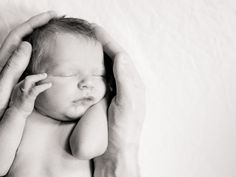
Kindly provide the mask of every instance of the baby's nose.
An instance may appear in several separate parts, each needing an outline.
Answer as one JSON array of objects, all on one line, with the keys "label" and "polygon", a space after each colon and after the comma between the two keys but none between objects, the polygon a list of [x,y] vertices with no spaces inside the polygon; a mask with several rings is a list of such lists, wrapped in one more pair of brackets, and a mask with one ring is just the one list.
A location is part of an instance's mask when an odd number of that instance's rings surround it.
[{"label": "baby's nose", "polygon": [[93,85],[91,81],[88,79],[84,80],[86,79],[83,80],[78,83],[78,88],[81,90],[88,90],[93,89]]}]

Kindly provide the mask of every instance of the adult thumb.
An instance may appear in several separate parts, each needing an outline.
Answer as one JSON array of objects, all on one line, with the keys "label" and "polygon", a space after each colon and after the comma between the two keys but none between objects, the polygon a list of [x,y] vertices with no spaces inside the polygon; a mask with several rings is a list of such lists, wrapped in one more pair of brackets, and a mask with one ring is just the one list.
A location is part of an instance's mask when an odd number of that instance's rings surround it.
[{"label": "adult thumb", "polygon": [[29,42],[22,42],[21,43],[18,48],[13,54],[7,62],[4,67],[1,73],[0,74],[0,91],[1,89],[0,96],[1,100],[0,105],[0,116],[3,111],[2,111],[7,105],[10,98],[10,96],[14,86],[15,86],[22,74],[26,68],[29,62],[31,54],[32,48]]},{"label": "adult thumb", "polygon": [[3,70],[3,76],[1,77],[5,77],[9,79],[18,80],[19,78],[26,68],[29,62],[31,55],[32,48],[30,43],[25,41],[22,41],[19,46],[14,52],[10,58],[7,62]]}]

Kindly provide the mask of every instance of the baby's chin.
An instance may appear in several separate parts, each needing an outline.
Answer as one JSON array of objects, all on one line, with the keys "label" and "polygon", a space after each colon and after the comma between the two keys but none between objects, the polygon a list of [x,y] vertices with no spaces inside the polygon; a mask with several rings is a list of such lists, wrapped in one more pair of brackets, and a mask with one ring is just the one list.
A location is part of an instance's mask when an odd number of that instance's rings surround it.
[{"label": "baby's chin", "polygon": [[35,107],[39,113],[50,118],[60,121],[74,121],[78,120],[87,112],[89,108],[98,102],[99,101],[90,102],[83,102],[73,103],[68,106],[64,107],[65,106],[60,107],[56,107],[48,105],[49,106],[41,106],[41,104],[36,104]]},{"label": "baby's chin", "polygon": [[73,107],[67,110],[67,112],[63,114],[62,119],[60,120],[65,121],[72,121],[79,120],[88,110],[92,105],[90,106],[83,106]]},{"label": "baby's chin", "polygon": [[41,109],[43,108],[35,107],[35,109],[36,111],[41,114],[47,117],[51,118],[55,120],[62,121],[75,121],[80,119],[86,112],[89,108],[89,107],[80,106],[80,107],[75,108],[71,107],[73,108],[67,108],[66,111],[59,112],[55,112],[47,110]]},{"label": "baby's chin", "polygon": [[73,121],[78,120],[84,115],[87,110],[82,110],[78,112],[71,112],[64,114],[63,118],[62,116],[62,121]]}]

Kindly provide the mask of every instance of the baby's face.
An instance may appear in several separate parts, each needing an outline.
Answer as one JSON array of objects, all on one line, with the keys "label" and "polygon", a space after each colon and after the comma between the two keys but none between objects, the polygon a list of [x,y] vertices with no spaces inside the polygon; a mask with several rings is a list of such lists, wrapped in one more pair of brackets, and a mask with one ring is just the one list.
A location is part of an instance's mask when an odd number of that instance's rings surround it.
[{"label": "baby's face", "polygon": [[102,47],[100,43],[71,34],[58,34],[55,39],[50,42],[49,56],[43,64],[43,71],[48,73],[48,78],[44,82],[52,82],[52,87],[39,95],[36,100],[35,106],[38,111],[43,114],[59,120],[75,120],[82,116],[89,107],[97,103],[104,97],[106,90],[106,84],[104,78],[105,71]]}]

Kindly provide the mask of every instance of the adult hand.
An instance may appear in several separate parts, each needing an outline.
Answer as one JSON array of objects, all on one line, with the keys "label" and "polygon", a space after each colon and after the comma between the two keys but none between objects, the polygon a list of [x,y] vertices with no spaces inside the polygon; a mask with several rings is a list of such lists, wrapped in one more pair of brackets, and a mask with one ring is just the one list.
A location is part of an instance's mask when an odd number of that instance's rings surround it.
[{"label": "adult hand", "polygon": [[140,176],[138,165],[138,151],[140,135],[145,114],[145,91],[144,86],[129,56],[111,37],[102,27],[94,25],[96,33],[97,39],[102,43],[104,51],[113,61],[113,71],[116,83],[117,93],[110,105],[108,111],[108,147],[105,153],[101,156],[94,159],[95,165],[95,177],[136,177]]},{"label": "adult hand", "polygon": [[42,13],[31,18],[27,21],[20,25],[10,32],[0,48],[0,117],[2,117],[7,108],[11,93],[14,87],[18,81],[20,77],[26,68],[29,62],[31,54],[31,46],[28,42],[22,41],[22,38],[28,34],[30,34],[34,29],[47,23],[51,18],[56,17],[56,13],[52,11],[47,11],[49,12]]}]

